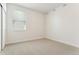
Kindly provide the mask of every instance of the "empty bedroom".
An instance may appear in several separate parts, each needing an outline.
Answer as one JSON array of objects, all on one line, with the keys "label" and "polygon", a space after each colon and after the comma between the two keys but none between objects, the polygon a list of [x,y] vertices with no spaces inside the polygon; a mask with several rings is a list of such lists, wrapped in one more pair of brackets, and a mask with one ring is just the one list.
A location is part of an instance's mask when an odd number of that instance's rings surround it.
[{"label": "empty bedroom", "polygon": [[0,3],[0,24],[1,22],[0,27],[0,54],[3,55],[78,55],[79,53],[79,3]]}]

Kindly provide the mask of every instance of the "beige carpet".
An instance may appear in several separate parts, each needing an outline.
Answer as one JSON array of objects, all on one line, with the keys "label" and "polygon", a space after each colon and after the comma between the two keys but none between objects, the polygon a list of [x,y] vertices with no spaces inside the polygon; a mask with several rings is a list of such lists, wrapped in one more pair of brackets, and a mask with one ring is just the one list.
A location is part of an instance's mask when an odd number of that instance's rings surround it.
[{"label": "beige carpet", "polygon": [[79,54],[79,48],[74,47],[67,45],[54,41],[46,39],[37,39],[39,40],[30,41],[16,44],[8,45],[6,47],[0,54],[5,55],[66,55]]}]

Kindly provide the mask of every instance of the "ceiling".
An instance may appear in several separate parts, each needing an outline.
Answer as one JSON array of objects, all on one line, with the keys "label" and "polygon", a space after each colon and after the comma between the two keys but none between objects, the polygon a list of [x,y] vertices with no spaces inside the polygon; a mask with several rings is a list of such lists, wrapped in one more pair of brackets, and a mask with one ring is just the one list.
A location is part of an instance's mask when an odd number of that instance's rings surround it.
[{"label": "ceiling", "polygon": [[47,13],[55,8],[56,8],[62,5],[62,3],[16,3],[16,4],[24,7],[29,8],[33,10],[35,10],[43,13]]}]

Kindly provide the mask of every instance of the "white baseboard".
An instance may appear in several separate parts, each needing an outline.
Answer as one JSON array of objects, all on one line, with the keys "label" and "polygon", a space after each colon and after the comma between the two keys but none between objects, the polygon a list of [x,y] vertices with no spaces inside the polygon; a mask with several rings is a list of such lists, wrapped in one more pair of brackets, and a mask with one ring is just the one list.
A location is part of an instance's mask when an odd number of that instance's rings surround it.
[{"label": "white baseboard", "polygon": [[19,43],[27,41],[36,40],[44,38],[43,36],[39,36],[37,37],[28,38],[21,40],[14,41],[8,42],[7,41],[6,45],[17,43]]},{"label": "white baseboard", "polygon": [[46,38],[52,40],[62,43],[69,45],[74,47],[79,48],[79,45],[77,44],[72,43],[65,41],[59,40],[49,36],[46,36]]},{"label": "white baseboard", "polygon": [[[72,46],[79,48],[79,45],[65,41],[59,40],[54,38],[50,36],[46,36],[45,38],[56,41],[62,43]],[[28,38],[26,39],[14,42],[13,41],[11,42],[7,42],[6,45],[11,44],[23,42],[27,41],[36,40],[44,38],[43,36],[40,36],[36,37]]]}]

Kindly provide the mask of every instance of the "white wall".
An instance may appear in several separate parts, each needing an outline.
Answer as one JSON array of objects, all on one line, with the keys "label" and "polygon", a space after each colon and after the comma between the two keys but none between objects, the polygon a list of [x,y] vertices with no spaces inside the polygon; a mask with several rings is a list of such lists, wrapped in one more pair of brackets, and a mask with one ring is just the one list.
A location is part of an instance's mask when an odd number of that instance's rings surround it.
[{"label": "white wall", "polygon": [[2,13],[2,17],[3,15],[2,19],[3,17],[2,22],[3,22],[2,25],[3,26],[2,29],[3,33],[2,31],[2,50],[5,46],[5,42],[6,36],[6,3],[2,3],[3,8]]},{"label": "white wall", "polygon": [[1,50],[1,5],[0,7],[0,52]]},{"label": "white wall", "polygon": [[56,11],[52,11],[48,13],[46,23],[46,27],[47,25],[46,30],[46,37],[50,39],[62,42],[68,44],[78,47],[79,47],[79,4],[68,4],[67,6],[63,7],[56,8],[58,9]]},{"label": "white wall", "polygon": [[[35,39],[39,39],[44,37],[44,17],[45,19],[44,14],[34,11],[31,10],[20,6],[11,4],[7,4],[7,31],[6,38],[7,36],[6,40],[6,44],[18,42],[31,40]],[[27,25],[26,23],[27,27],[26,25],[27,30],[26,31],[18,32],[13,30],[12,23],[13,18],[12,17],[12,12],[16,9],[23,11],[23,12],[27,14],[26,15]],[[19,15],[19,17],[20,17],[20,16]]]},{"label": "white wall", "polygon": [[[34,39],[37,39],[45,37],[50,39],[62,42],[68,44],[79,47],[79,4],[68,4],[67,6],[63,7],[56,8],[58,9],[55,11],[51,11],[46,15],[46,19],[45,16],[45,15],[38,12],[34,11],[18,6],[13,5],[11,4],[7,4],[7,31],[6,38],[7,36],[6,43],[6,44],[11,43],[19,42],[22,41],[26,41]],[[12,23],[12,13],[14,9],[19,9],[25,12],[26,14],[26,18],[27,16],[26,20],[28,17],[27,24],[27,30],[24,32],[17,32],[13,30]]]}]

